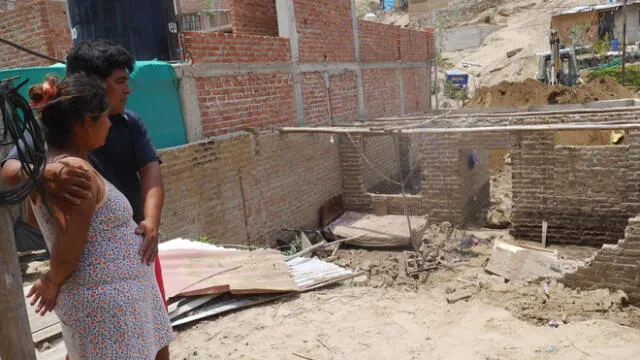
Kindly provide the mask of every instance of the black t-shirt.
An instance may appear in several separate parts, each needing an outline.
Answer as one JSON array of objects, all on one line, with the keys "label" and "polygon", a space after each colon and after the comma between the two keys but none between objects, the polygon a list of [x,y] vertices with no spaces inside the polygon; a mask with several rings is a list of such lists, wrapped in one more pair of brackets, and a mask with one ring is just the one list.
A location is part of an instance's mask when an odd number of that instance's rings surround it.
[{"label": "black t-shirt", "polygon": [[[133,208],[134,220],[138,223],[144,220],[143,205],[140,180],[138,176],[138,171],[150,163],[160,160],[141,119],[138,115],[130,111],[126,110],[124,114],[109,116],[112,124],[104,146],[90,152],[89,157],[90,162],[99,173],[125,195]],[[3,162],[9,159],[18,159],[17,151],[14,147]],[[25,139],[28,143],[34,141],[26,133]]]}]

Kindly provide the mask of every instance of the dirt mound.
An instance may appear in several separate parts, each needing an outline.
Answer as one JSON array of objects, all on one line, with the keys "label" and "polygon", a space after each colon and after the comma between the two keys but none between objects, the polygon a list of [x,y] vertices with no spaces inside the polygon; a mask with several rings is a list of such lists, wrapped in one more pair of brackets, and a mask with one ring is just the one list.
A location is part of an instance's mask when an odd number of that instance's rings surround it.
[{"label": "dirt mound", "polygon": [[470,108],[522,107],[558,104],[577,104],[597,101],[630,98],[635,97],[632,92],[609,77],[604,77],[592,81],[580,87],[568,87],[560,85],[550,86],[533,79],[527,79],[521,82],[510,82],[504,81],[494,86],[481,88],[477,90],[473,97],[466,106]]}]

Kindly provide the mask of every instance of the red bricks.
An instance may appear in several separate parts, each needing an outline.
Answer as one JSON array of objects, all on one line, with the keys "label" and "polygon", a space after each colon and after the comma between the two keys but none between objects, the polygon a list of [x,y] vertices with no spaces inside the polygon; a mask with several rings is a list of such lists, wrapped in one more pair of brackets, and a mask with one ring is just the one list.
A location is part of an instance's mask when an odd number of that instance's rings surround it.
[{"label": "red bricks", "polygon": [[404,109],[406,114],[425,112],[429,109],[428,104],[429,92],[430,90],[428,86],[428,73],[426,68],[424,69],[402,69],[404,96]]},{"label": "red bricks", "polygon": [[394,26],[367,21],[359,21],[359,27],[361,54],[361,58],[363,62],[387,61],[396,61],[400,60],[399,37],[399,28]]},{"label": "red bricks", "polygon": [[186,49],[191,59],[195,63],[227,63],[276,62],[288,62],[291,56],[290,47],[288,39],[249,35],[228,34],[211,32],[186,32],[184,37]]},{"label": "red bricks", "polygon": [[329,110],[329,92],[325,83],[323,74],[318,72],[311,73],[305,73],[301,74],[302,90],[304,101],[304,117],[307,126],[328,125],[330,124]]},{"label": "red bricks", "polygon": [[399,115],[401,110],[400,103],[400,83],[395,69],[366,69],[362,71],[364,86],[364,92],[366,108],[365,109],[365,118],[373,118],[395,115]]},{"label": "red bricks", "polygon": [[331,113],[333,125],[352,123],[353,120],[358,118],[358,92],[356,74],[352,70],[341,74],[330,75],[330,97]]},{"label": "red bricks", "polygon": [[292,76],[288,74],[268,74],[260,75],[231,76],[210,78],[197,78],[197,84],[203,127],[203,136],[208,137],[251,128],[266,128],[276,126],[290,126],[295,124],[295,106]]},{"label": "red bricks", "polygon": [[278,37],[278,26],[275,0],[230,0],[232,24],[233,32],[239,34],[250,34]]},{"label": "red bricks", "polygon": [[322,1],[312,0],[293,0],[300,50],[300,62],[355,62],[355,51],[353,29],[351,18],[351,0]]},{"label": "red bricks", "polygon": [[[64,3],[44,0],[37,0],[24,3],[12,10],[0,14],[0,34],[5,38],[27,48],[53,57],[64,58],[68,50],[72,46],[72,42],[66,16],[66,8]],[[0,68],[11,68],[41,66],[51,65],[51,61],[34,56],[4,44],[0,44]]]}]

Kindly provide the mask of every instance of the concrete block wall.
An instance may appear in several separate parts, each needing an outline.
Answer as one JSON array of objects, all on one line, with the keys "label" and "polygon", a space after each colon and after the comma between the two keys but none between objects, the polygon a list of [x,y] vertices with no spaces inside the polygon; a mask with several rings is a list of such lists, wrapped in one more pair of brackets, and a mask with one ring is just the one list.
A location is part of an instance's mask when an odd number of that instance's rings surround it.
[{"label": "concrete block wall", "polygon": [[619,241],[617,245],[604,245],[602,249],[597,252],[587,265],[578,269],[575,273],[567,274],[560,281],[568,286],[588,290],[603,288],[622,290],[627,294],[631,303],[635,305],[640,305],[640,217],[629,218],[624,234],[624,238]]},{"label": "concrete block wall", "polygon": [[[28,48],[50,56],[64,59],[68,51],[72,46],[71,34],[69,29],[66,6],[65,2],[45,0],[19,2],[15,9],[0,13],[0,33],[3,38]],[[0,44],[0,69],[41,66],[48,66],[53,62],[23,52],[5,44]]]},{"label": "concrete block wall", "polygon": [[338,155],[338,144],[330,141],[330,136],[298,134],[283,135],[268,132],[256,134],[247,133],[231,134],[188,145],[161,151],[162,165],[167,197],[162,226],[164,240],[179,237],[195,238],[199,236],[207,236],[211,242],[220,243],[273,245],[280,234],[279,229],[283,227],[317,227],[319,222],[319,210],[323,203],[342,192],[342,188]]}]

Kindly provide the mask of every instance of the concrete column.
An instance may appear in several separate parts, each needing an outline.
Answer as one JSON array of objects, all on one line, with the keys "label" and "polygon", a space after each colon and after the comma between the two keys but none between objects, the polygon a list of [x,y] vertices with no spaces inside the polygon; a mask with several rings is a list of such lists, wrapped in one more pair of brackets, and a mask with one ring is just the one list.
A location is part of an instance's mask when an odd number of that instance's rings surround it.
[{"label": "concrete column", "polygon": [[184,76],[179,81],[179,86],[180,98],[187,137],[189,143],[197,142],[203,138],[203,130],[202,117],[199,105],[198,92],[195,78]]},{"label": "concrete column", "polygon": [[396,69],[395,72],[399,82],[399,88],[400,108],[400,113],[401,115],[405,115],[406,111],[405,106],[405,92],[403,78],[402,73],[402,69]]},{"label": "concrete column", "polygon": [[298,67],[299,57],[299,40],[297,30],[293,0],[276,0],[276,7],[278,24],[279,36],[290,40],[291,55],[292,73],[294,84],[294,91],[296,103],[296,110],[297,126],[304,126],[306,123],[304,116],[304,101],[302,93],[301,78]]},{"label": "concrete column", "polygon": [[356,0],[351,0],[351,10],[352,24],[355,52],[355,60],[357,65],[356,76],[357,83],[358,89],[358,114],[360,119],[364,119],[366,115],[365,107],[364,90],[364,84],[362,76],[361,65],[361,57],[359,35]]}]

